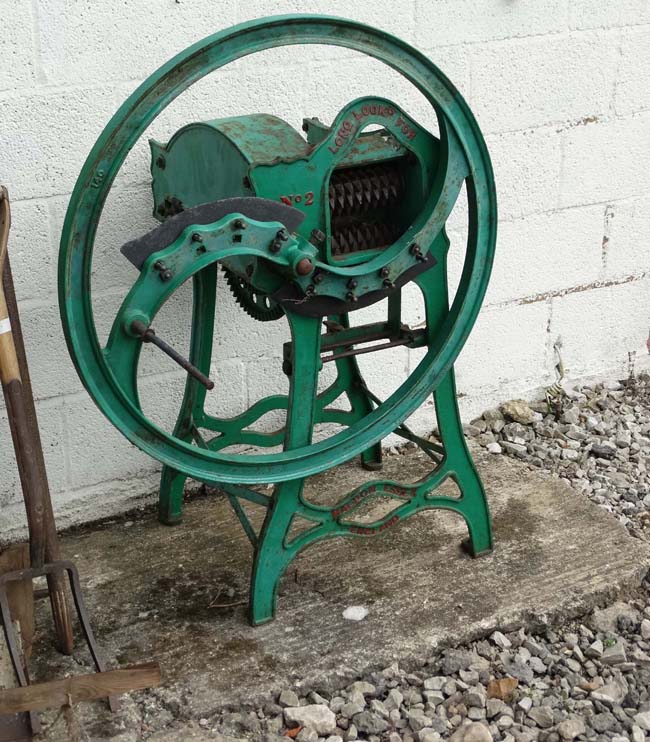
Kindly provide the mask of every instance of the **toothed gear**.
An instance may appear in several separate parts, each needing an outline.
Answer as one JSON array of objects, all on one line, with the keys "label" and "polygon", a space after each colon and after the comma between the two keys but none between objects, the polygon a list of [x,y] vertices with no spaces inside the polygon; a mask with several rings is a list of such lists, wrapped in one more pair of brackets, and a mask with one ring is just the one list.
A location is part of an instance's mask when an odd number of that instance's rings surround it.
[{"label": "toothed gear", "polygon": [[251,285],[242,278],[228,270],[224,268],[225,279],[238,304],[244,309],[248,315],[257,320],[263,322],[277,320],[283,316],[284,312],[281,306],[272,301],[266,295],[255,292]]}]

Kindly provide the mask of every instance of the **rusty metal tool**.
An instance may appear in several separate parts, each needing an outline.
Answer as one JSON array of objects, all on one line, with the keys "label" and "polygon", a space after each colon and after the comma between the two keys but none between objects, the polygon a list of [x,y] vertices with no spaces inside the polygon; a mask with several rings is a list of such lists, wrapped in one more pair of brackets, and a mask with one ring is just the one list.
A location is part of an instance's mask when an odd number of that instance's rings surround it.
[{"label": "rusty metal tool", "polygon": [[[21,699],[22,706],[0,717],[0,740],[26,739],[39,731],[40,725],[35,709],[43,707],[43,697],[47,695],[47,686],[31,686],[26,661],[30,647],[21,648],[21,638],[14,625],[15,614],[33,616],[33,579],[44,577],[47,581],[59,648],[70,655],[73,648],[73,637],[70,613],[65,588],[65,579],[67,575],[81,628],[98,672],[96,682],[91,675],[78,678],[77,686],[88,689],[79,698],[107,696],[111,710],[116,711],[119,703],[112,694],[143,687],[145,675],[135,667],[128,683],[124,673],[113,674],[107,670],[94,637],[84,602],[77,570],[73,563],[61,560],[52,506],[13,283],[7,255],[8,238],[11,222],[9,197],[5,187],[0,186],[0,272],[2,279],[0,286],[0,373],[27,515],[29,535],[29,554],[30,568],[14,569],[0,574],[0,616],[12,666],[20,687],[0,692],[0,709],[9,708],[7,698]],[[16,584],[29,586],[29,590],[16,591]],[[31,698],[38,699],[38,705],[29,705]],[[23,595],[16,606],[16,595]],[[28,718],[24,717],[23,711],[29,711]]]},{"label": "rusty metal tool", "polygon": [[[0,274],[2,278],[0,289],[0,330],[6,330],[0,336],[0,348],[4,349],[0,362],[3,371],[2,380],[21,483],[27,509],[30,543],[31,566],[36,567],[61,558],[35,406],[7,246],[11,221],[9,197],[6,188],[0,186]],[[65,654],[71,654],[74,646],[70,613],[64,582],[58,574],[48,576],[48,593],[50,598],[58,649]]]}]

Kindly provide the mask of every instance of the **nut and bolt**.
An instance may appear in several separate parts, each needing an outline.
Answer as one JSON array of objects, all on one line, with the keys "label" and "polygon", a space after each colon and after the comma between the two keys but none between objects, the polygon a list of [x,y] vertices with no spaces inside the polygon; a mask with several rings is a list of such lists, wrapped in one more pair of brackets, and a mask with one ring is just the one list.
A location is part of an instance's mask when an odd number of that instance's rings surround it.
[{"label": "nut and bolt", "polygon": [[247,224],[243,219],[239,218],[234,220],[233,225],[233,229],[238,230],[244,230],[247,228]]},{"label": "nut and bolt", "polygon": [[357,296],[351,291],[348,291],[346,295],[346,300],[350,302],[357,302],[358,300]]},{"label": "nut and bolt", "polygon": [[191,236],[191,240],[194,242],[202,242],[203,238],[201,234],[197,232],[193,232]]},{"label": "nut and bolt", "polygon": [[358,281],[356,279],[352,278],[347,283],[347,287],[350,289],[356,289],[358,285]]},{"label": "nut and bolt", "polygon": [[289,238],[289,234],[286,229],[283,228],[278,231],[276,235],[276,238],[281,241],[287,241]]},{"label": "nut and bolt", "polygon": [[318,284],[322,282],[323,281],[325,277],[325,273],[321,271],[317,271],[319,272],[314,273],[313,279],[314,283]]},{"label": "nut and bolt", "polygon": [[379,273],[381,278],[386,278],[388,277],[390,272],[388,267],[383,267],[380,271]]},{"label": "nut and bolt", "polygon": [[417,261],[422,262],[426,262],[427,258],[422,252],[420,247],[417,243],[413,243],[409,248],[409,252],[415,257]]},{"label": "nut and bolt", "polygon": [[386,278],[383,282],[383,286],[386,288],[394,288],[394,284],[395,285],[390,279]]},{"label": "nut and bolt", "polygon": [[322,243],[325,241],[326,237],[325,233],[319,229],[314,229],[311,233],[311,241],[318,243]]},{"label": "nut and bolt", "polygon": [[159,260],[154,263],[153,268],[155,271],[159,272],[161,281],[166,281],[170,280],[173,276],[173,272],[169,269],[167,267],[163,261]]},{"label": "nut and bolt", "polygon": [[276,238],[270,243],[269,247],[269,251],[272,253],[277,253],[281,250],[282,244],[280,240]]},{"label": "nut and bolt", "polygon": [[304,276],[308,275],[312,272],[314,267],[313,264],[309,258],[303,258],[296,264],[296,271],[298,275]]}]

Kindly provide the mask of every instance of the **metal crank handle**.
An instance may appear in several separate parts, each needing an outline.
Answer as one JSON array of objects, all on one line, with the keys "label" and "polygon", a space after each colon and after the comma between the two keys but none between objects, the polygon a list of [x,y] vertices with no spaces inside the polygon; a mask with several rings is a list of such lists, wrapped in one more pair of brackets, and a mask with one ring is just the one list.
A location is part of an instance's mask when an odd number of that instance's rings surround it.
[{"label": "metal crank handle", "polygon": [[130,326],[131,332],[141,338],[144,343],[152,343],[173,360],[199,382],[208,390],[214,389],[214,382],[163,340],[157,336],[153,329],[140,320],[134,320]]}]

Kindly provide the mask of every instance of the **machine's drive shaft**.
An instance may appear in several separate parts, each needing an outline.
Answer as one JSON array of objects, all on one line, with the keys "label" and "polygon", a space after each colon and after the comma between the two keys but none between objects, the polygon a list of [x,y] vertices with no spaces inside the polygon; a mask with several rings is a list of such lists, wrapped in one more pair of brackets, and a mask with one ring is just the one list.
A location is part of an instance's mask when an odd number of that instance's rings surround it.
[{"label": "machine's drive shaft", "polygon": [[214,389],[214,382],[163,340],[157,336],[153,329],[140,320],[134,320],[130,326],[130,331],[141,338],[143,342],[153,344],[161,350],[185,370],[194,378],[209,390]]}]

